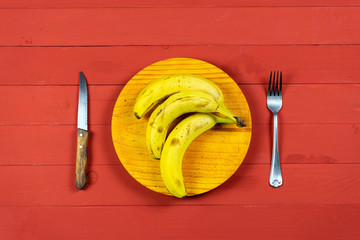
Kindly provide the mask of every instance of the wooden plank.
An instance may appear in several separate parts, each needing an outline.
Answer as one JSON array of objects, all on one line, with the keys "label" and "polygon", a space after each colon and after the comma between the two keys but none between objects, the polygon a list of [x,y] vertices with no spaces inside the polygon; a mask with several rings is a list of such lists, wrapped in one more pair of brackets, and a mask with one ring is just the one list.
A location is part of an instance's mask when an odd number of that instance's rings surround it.
[{"label": "wooden plank", "polygon": [[[279,124],[279,131],[281,164],[295,164],[310,163],[317,164],[360,163],[359,155],[360,151],[358,145],[360,138],[359,132],[360,124]],[[0,126],[0,157],[0,165],[16,166],[17,165],[58,165],[75,164],[76,125],[48,126],[33,126]],[[89,144],[89,164],[93,165],[104,164],[120,164],[112,143],[111,130],[110,125],[94,125],[89,128],[91,136]],[[245,163],[252,164],[256,164],[261,163],[268,164],[270,160],[272,143],[272,126],[267,124],[258,124],[253,126],[252,138],[249,150],[245,159]]]},{"label": "wooden plank", "polygon": [[[299,164],[304,163],[323,164],[346,163],[359,163],[357,159],[359,149],[358,144],[360,141],[358,132],[359,124],[279,124],[279,150],[282,164]],[[272,149],[272,125],[260,125],[253,125],[252,141],[245,160],[246,163],[269,163]]]},{"label": "wooden plank", "polygon": [[273,8],[269,7],[239,8],[218,7],[218,8],[99,8],[73,9],[0,9],[0,31],[2,35],[0,42],[0,46],[95,46],[132,45],[217,45],[240,44],[256,45],[271,44],[359,44],[358,23],[360,19],[359,8],[337,7],[315,8]]},{"label": "wooden plank", "polygon": [[[3,107],[1,112],[0,125],[18,125],[25,124],[36,125],[43,124],[50,125],[77,124],[78,86],[42,86],[38,87],[28,86],[7,86],[0,89],[0,102]],[[89,102],[89,107],[88,111],[89,117],[88,124],[110,124],[114,105],[119,93],[123,86],[88,86]],[[74,84],[78,85],[78,75],[74,80]]]},{"label": "wooden plank", "polygon": [[360,238],[359,223],[360,206],[336,205],[246,205],[242,206],[180,206],[174,207],[166,206],[150,207],[146,206],[136,207],[130,206],[116,207],[112,206],[92,207],[48,207],[44,208],[34,207],[0,207],[0,233],[7,240],[38,239],[167,239],[173,239],[239,239],[239,235],[245,239],[288,239],[301,240],[305,239],[314,240],[356,239]]},{"label": "wooden plank", "polygon": [[[4,126],[0,127],[0,156],[0,165],[50,165],[75,164],[76,133],[77,125],[62,125],[60,126]],[[110,125],[95,125],[90,127],[89,156],[89,164],[93,165],[98,164],[121,164],[117,160],[117,156],[114,150],[111,137],[111,129]]]},{"label": "wooden plank", "polygon": [[295,0],[291,1],[281,0],[275,0],[271,1],[263,0],[256,1],[232,0],[224,1],[218,0],[196,1],[184,0],[170,1],[158,0],[149,2],[149,1],[140,0],[127,2],[122,1],[108,0],[104,1],[100,0],[86,1],[87,0],[71,1],[56,0],[52,1],[39,0],[23,1],[2,0],[0,4],[0,8],[100,8],[104,7],[109,8],[117,8],[122,7],[126,8],[131,7],[148,7],[152,8],[161,7],[261,7],[265,6],[270,7],[290,7],[288,6],[297,7],[326,7],[330,6],[351,7],[360,6],[360,2],[357,0],[348,0],[344,1],[338,0],[327,0],[326,2],[321,0],[305,1]]},{"label": "wooden plank", "polygon": [[[343,85],[335,84],[333,85],[316,84],[312,85],[283,85],[283,106],[278,116],[279,122],[286,123],[335,123],[357,123],[360,118],[359,102],[357,96],[360,90],[360,85],[356,84]],[[240,86],[245,95],[249,104],[253,123],[269,123],[271,117],[265,107],[266,99],[267,85],[250,85],[246,86]],[[285,76],[283,82],[286,81]]]},{"label": "wooden plank", "polygon": [[[289,84],[285,84],[283,88],[283,107],[279,115],[279,123],[331,123],[335,124],[340,123],[359,123],[360,119],[359,100],[360,84],[313,84],[307,85]],[[78,86],[4,86],[0,88],[0,105],[2,106],[0,118],[0,125],[53,125],[76,124],[77,120]],[[115,102],[123,86],[105,86],[91,85],[89,88],[89,122],[90,126],[94,124],[110,124],[113,110]],[[242,85],[241,89],[244,93],[250,107],[253,124],[269,124],[271,121],[271,115],[266,106],[266,98],[267,84],[263,85]],[[239,106],[234,106],[230,104],[227,106],[236,113]],[[74,77],[74,83],[78,85],[78,79]]]},{"label": "wooden plank", "polygon": [[77,85],[78,73],[81,69],[85,72],[89,84],[103,85],[108,84],[124,84],[139,71],[150,64],[164,59],[176,57],[190,57],[204,60],[222,69],[240,84],[257,84],[267,82],[270,70],[277,69],[282,69],[287,83],[360,83],[358,76],[360,75],[359,63],[360,55],[360,45],[296,46],[283,46],[147,46],[97,47],[88,48],[76,47],[69,48],[61,47],[33,47],[29,48],[9,47],[0,47],[0,85]]},{"label": "wooden plank", "polygon": [[[7,197],[0,198],[0,206],[66,206],[151,205],[204,205],[263,204],[350,204],[360,204],[360,195],[358,190],[360,186],[360,164],[282,164],[282,169],[284,180],[283,186],[277,189],[270,187],[268,181],[270,169],[270,164],[243,164],[231,178],[218,188],[201,196],[179,199],[154,192],[144,187],[129,175],[121,165],[89,165],[88,185],[81,191],[75,187],[75,165],[60,166],[1,166],[0,171],[1,177],[7,181],[0,181],[0,194]],[[163,182],[159,180],[159,188],[164,188]]]},{"label": "wooden plank", "polygon": [[[279,131],[281,162],[284,164],[295,164],[310,163],[317,164],[360,163],[358,156],[360,155],[358,144],[360,140],[359,130],[360,124],[279,124]],[[75,149],[74,145],[76,141],[76,125],[48,126],[33,126],[4,126],[0,127],[0,143],[1,147],[0,152],[1,157],[0,165],[59,165],[74,164]],[[94,125],[89,128],[91,136],[89,144],[89,157],[91,165],[104,164],[120,164],[114,149],[112,141],[110,125]],[[253,125],[252,141],[245,160],[247,164],[269,163],[271,154],[272,134],[272,126],[267,124]],[[310,139],[306,141],[303,139]]]}]

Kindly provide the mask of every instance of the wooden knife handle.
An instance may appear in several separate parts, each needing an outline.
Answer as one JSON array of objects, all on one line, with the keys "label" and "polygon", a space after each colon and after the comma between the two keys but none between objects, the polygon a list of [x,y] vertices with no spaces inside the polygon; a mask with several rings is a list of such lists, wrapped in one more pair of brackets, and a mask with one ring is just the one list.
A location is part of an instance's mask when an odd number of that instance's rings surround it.
[{"label": "wooden knife handle", "polygon": [[88,152],[87,148],[88,144],[88,140],[89,132],[85,130],[81,129],[77,129],[77,143],[76,164],[76,173],[75,184],[78,189],[82,189],[85,185],[87,181],[86,174],[86,170],[88,158]]}]

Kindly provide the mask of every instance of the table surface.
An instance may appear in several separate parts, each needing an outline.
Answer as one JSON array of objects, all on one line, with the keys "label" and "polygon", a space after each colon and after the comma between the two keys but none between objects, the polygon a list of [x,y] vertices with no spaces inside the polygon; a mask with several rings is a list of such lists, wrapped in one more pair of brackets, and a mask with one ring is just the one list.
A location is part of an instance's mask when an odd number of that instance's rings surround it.
[{"label": "table surface", "polygon": [[[40,0],[18,1],[2,0],[0,4],[0,196],[0,239],[265,239],[360,239],[360,97],[360,1],[349,0],[282,1],[219,0],[197,1],[120,1],[108,0],[80,1]],[[178,199],[150,191],[137,182],[127,173],[116,155],[111,138],[111,118],[115,101],[127,81],[141,69],[155,62],[172,57],[189,57],[204,60],[221,68],[235,80],[247,98],[252,113],[253,129],[251,144],[244,162],[232,177],[219,188],[200,196],[183,199]],[[89,87],[89,146],[88,185],[81,192],[74,186],[78,84],[79,70],[85,71]],[[279,143],[284,185],[276,190],[268,184],[272,143],[272,116],[266,106],[266,92],[270,70],[283,70],[283,108],[279,115]]]}]

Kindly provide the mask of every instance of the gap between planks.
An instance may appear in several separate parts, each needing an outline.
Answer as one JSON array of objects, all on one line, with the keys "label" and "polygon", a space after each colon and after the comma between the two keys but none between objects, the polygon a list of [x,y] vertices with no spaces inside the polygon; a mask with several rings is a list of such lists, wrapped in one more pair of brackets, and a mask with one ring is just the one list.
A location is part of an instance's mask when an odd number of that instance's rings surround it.
[{"label": "gap between planks", "polygon": [[[74,86],[78,88],[79,84],[29,84],[1,84],[0,82],[0,87],[74,87]],[[289,83],[283,83],[283,86],[291,85],[295,86],[300,85],[359,85],[360,83],[360,82],[349,82],[329,83],[324,83],[314,82],[302,83],[293,82]],[[113,83],[105,84],[100,84],[94,83],[96,84],[87,84],[88,87],[108,87],[112,86],[117,87],[123,87],[127,84],[111,84]],[[268,86],[268,84],[266,83],[237,83],[238,86]]]},{"label": "gap between planks", "polygon": [[21,205],[6,205],[0,206],[0,209],[9,208],[107,208],[120,207],[118,208],[127,207],[136,207],[134,208],[143,207],[234,207],[238,206],[245,207],[262,207],[275,206],[279,207],[284,206],[284,207],[293,206],[307,206],[316,207],[331,206],[338,207],[347,206],[360,207],[360,203],[358,204],[351,204],[343,203],[339,204],[333,203],[326,203],[322,204],[316,203],[271,203],[267,204],[259,203],[250,204],[246,203],[240,203],[236,204],[232,203],[226,204],[211,204],[207,203],[201,204],[197,203],[191,204],[180,204],[176,203],[174,204],[103,204],[75,205],[77,204],[71,205],[65,205],[61,204],[57,205],[31,205],[27,206]]},{"label": "gap between planks", "polygon": [[104,45],[95,45],[97,44],[91,45],[12,45],[0,44],[0,48],[103,48],[126,47],[160,47],[164,46],[169,47],[230,47],[234,46],[235,47],[239,47],[243,46],[245,47],[249,46],[252,47],[261,46],[259,47],[266,46],[272,47],[281,46],[290,46],[288,47],[295,46],[293,47],[300,46],[359,46],[360,44],[352,43],[322,43],[310,44],[306,43],[302,44],[236,44],[230,43],[232,44],[146,44],[131,44],[133,45],[126,44]]}]

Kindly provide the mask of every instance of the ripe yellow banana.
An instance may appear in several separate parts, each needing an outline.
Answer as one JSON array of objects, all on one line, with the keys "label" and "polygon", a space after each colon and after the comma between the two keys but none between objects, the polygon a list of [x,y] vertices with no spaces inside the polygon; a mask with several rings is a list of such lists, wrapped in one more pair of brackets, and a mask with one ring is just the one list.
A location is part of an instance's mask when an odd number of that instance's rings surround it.
[{"label": "ripe yellow banana", "polygon": [[160,163],[160,170],[162,178],[167,190],[174,196],[180,198],[186,197],[187,194],[182,173],[182,161],[186,150],[192,141],[196,139],[199,135],[212,128],[217,123],[232,123],[233,121],[229,119],[216,116],[211,114],[201,113],[196,113],[182,120],[171,132],[166,140],[161,156]]},{"label": "ripe yellow banana", "polygon": [[186,90],[197,90],[205,92],[213,96],[220,106],[224,107],[224,97],[219,87],[211,81],[199,76],[188,74],[176,74],[163,77],[151,83],[141,91],[137,98],[135,102],[134,111],[135,116],[139,119],[147,112],[162,100],[166,98],[175,93]]},{"label": "ripe yellow banana", "polygon": [[146,140],[147,148],[153,158],[158,159],[160,158],[162,150],[170,124],[178,117],[186,113],[200,112],[207,113],[219,113],[230,119],[239,125],[244,125],[240,118],[237,117],[227,109],[220,106],[212,96],[202,91],[184,91],[172,95],[153,111],[148,122],[146,134]]}]

